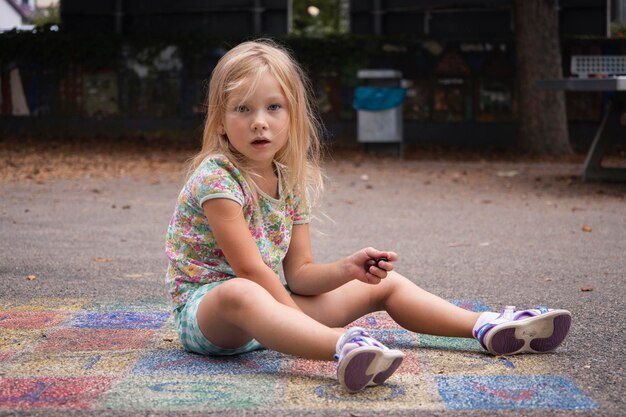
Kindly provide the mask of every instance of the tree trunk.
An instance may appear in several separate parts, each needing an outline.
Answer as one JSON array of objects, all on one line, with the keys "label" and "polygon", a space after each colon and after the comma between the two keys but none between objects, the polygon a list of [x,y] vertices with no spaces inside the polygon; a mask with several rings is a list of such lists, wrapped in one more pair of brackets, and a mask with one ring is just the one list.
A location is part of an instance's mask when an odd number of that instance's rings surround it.
[{"label": "tree trunk", "polygon": [[516,31],[517,71],[519,106],[519,143],[523,150],[537,154],[564,154],[571,153],[567,124],[564,92],[542,90],[536,87],[535,82],[542,79],[557,79],[563,77],[559,37],[557,0],[515,0]]}]

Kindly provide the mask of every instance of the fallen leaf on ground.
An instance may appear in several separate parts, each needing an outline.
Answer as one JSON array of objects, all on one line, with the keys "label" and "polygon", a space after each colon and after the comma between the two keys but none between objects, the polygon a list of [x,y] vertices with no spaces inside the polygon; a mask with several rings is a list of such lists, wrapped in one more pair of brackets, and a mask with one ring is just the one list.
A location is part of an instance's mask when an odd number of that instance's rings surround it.
[{"label": "fallen leaf on ground", "polygon": [[583,292],[589,292],[593,291],[593,288],[591,287],[582,287],[581,290]]},{"label": "fallen leaf on ground", "polygon": [[470,246],[470,244],[466,243],[458,242],[454,242],[447,245],[450,247],[463,247]]},{"label": "fallen leaf on ground", "polygon": [[592,230],[591,226],[587,224],[583,224],[582,229],[583,232],[592,232]]},{"label": "fallen leaf on ground", "polygon": [[32,274],[31,274],[26,277],[26,280],[31,281],[37,279],[37,276]]},{"label": "fallen leaf on ground", "polygon": [[507,171],[499,171],[495,174],[499,177],[514,177],[520,174],[520,171],[516,170],[511,170]]},{"label": "fallen leaf on ground", "polygon": [[91,259],[95,262],[108,262],[112,261],[112,258],[99,257],[95,257]]}]

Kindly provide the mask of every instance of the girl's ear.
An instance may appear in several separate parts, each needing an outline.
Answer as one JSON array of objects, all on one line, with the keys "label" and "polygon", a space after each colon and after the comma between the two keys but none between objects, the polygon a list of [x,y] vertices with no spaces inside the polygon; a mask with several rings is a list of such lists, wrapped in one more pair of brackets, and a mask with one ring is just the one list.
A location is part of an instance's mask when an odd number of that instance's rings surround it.
[{"label": "girl's ear", "polygon": [[225,135],[225,133],[226,133],[223,125],[220,125],[218,128],[218,134],[221,135]]}]

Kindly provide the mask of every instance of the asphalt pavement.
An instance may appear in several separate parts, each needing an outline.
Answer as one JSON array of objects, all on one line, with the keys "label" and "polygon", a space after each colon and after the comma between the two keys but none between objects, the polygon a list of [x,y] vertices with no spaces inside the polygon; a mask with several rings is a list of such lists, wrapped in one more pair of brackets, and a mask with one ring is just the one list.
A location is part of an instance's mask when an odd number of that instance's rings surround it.
[{"label": "asphalt pavement", "polygon": [[[546,355],[538,366],[550,366],[550,373],[567,378],[596,405],[580,410],[523,408],[499,411],[499,415],[622,416],[626,410],[624,364],[626,360],[625,338],[626,266],[626,184],[581,183],[578,163],[518,161],[448,161],[379,159],[359,155],[328,161],[325,199],[312,226],[313,249],[318,262],[331,261],[367,246],[396,251],[400,257],[395,269],[431,292],[451,300],[478,300],[495,310],[510,304],[525,308],[541,305],[571,310],[574,323],[568,339],[555,354]],[[139,176],[114,178],[53,179],[44,181],[23,180],[0,184],[0,302],[6,305],[45,299],[75,299],[133,304],[136,300],[162,300],[166,304],[164,236],[183,178],[154,171]],[[0,406],[0,415],[191,415],[195,412],[83,410],[5,406]],[[389,413],[370,410],[365,402],[356,412],[266,409],[233,410],[217,414],[323,415],[408,415],[390,406]],[[442,407],[423,411],[419,415],[493,415],[493,410],[452,411]],[[0,381],[11,358],[2,361],[0,342]],[[539,368],[529,373],[543,374]]]}]

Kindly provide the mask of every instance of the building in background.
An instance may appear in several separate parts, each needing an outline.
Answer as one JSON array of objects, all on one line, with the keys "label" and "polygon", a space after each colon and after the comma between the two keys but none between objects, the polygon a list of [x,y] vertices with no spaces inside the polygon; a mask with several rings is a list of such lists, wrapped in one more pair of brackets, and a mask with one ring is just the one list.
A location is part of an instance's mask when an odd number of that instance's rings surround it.
[{"label": "building in background", "polygon": [[152,34],[156,33],[164,35],[194,34],[218,37],[225,37],[258,34],[280,35],[288,33],[290,17],[289,13],[291,1],[285,0],[165,0],[135,1],[85,0],[61,0],[61,18],[64,31],[75,33],[114,33],[123,35]]},{"label": "building in background", "polygon": [[[514,18],[515,0],[509,0],[351,0],[350,5],[351,32],[355,33],[383,35],[413,35],[417,37],[429,36],[438,39],[487,40],[491,37],[504,38],[514,36]],[[607,36],[609,23],[625,14],[626,0],[559,0],[559,32],[564,36]]]},{"label": "building in background", "polygon": [[[401,70],[407,95],[403,110],[405,136],[416,143],[451,143],[452,139],[478,146],[505,146],[515,140],[518,113],[514,18],[515,0],[92,0],[36,0],[39,8],[51,3],[60,4],[59,32],[52,26],[32,34],[0,36],[0,133],[23,131],[70,134],[88,126],[91,131],[114,135],[124,132],[194,131],[204,116],[207,80],[214,66],[227,49],[243,39],[267,36],[288,44],[311,77],[322,116],[334,142],[347,143],[355,140],[355,112],[352,107],[357,71],[365,68]],[[564,75],[568,76],[570,55],[626,55],[626,41],[608,35],[608,29],[626,13],[626,0],[559,0],[559,9]],[[572,139],[583,144],[593,136],[607,98],[605,94],[566,94]],[[339,9],[339,19],[326,18]],[[38,117],[36,124],[29,117]]]},{"label": "building in background", "polygon": [[33,24],[34,12],[36,7],[35,0],[0,0],[0,32],[16,29],[24,30],[33,28]]}]

